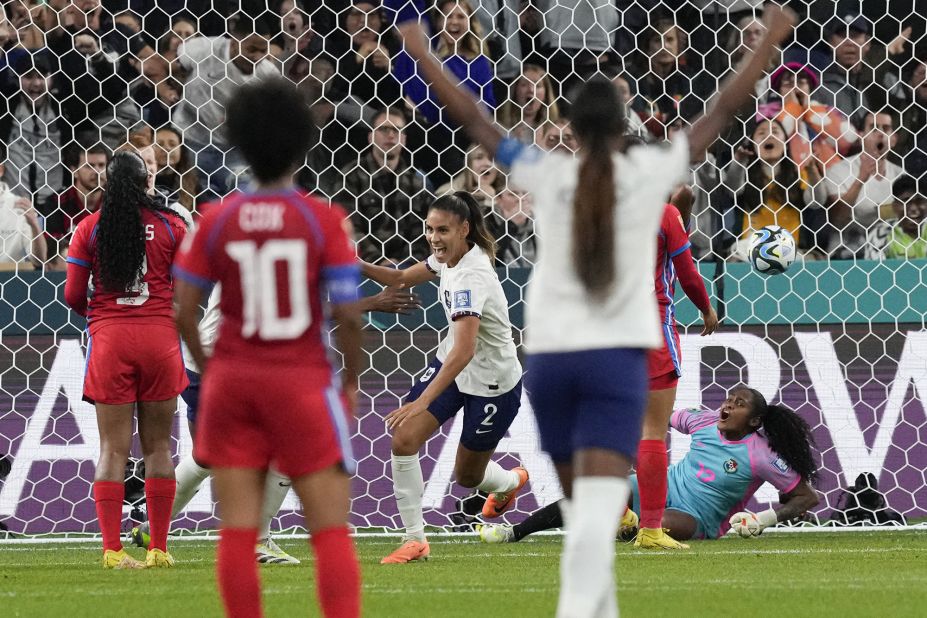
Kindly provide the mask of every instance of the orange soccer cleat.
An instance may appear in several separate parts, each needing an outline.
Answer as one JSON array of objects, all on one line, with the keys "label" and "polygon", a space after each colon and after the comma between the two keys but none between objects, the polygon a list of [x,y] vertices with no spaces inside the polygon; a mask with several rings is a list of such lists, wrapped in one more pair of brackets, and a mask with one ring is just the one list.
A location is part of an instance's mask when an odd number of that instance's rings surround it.
[{"label": "orange soccer cleat", "polygon": [[490,494],[485,503],[482,510],[483,517],[488,518],[495,518],[501,516],[505,511],[509,509],[518,493],[524,486],[529,479],[529,475],[527,471],[524,467],[519,466],[512,470],[519,475],[519,483],[513,490],[506,492],[495,492]]},{"label": "orange soccer cleat", "polygon": [[430,553],[430,547],[426,540],[409,539],[403,542],[401,546],[379,562],[382,564],[402,564],[415,561],[427,561]]}]

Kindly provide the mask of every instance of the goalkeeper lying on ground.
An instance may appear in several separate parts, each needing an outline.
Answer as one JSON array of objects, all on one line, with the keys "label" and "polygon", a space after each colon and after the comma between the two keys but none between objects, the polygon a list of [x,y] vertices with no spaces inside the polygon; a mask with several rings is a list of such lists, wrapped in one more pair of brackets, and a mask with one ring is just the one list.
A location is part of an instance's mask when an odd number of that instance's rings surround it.
[{"label": "goalkeeper lying on ground", "polygon": [[[662,524],[676,540],[719,538],[732,527],[743,536],[759,535],[765,528],[796,517],[818,504],[818,497],[811,484],[817,473],[812,453],[813,442],[808,424],[794,412],[780,405],[768,405],[763,395],[754,389],[738,388],[731,392],[718,412],[683,409],[675,411],[671,418],[671,427],[691,436],[691,448],[683,460],[669,468],[667,502]],[[534,532],[563,526],[558,502],[543,508],[518,525],[481,525],[478,529],[480,537],[486,543],[515,542]],[[743,511],[746,504],[763,482],[769,482],[780,491],[780,507],[756,514]],[[640,504],[636,476],[631,476],[631,503],[621,522],[621,537],[627,540],[636,534]]]}]

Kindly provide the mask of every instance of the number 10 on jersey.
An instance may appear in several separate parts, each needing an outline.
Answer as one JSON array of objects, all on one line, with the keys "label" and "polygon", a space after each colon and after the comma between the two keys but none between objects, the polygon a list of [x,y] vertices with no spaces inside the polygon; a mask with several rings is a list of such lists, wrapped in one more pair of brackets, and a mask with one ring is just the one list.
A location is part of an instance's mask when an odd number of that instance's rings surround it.
[{"label": "number 10 on jersey", "polygon": [[[242,337],[249,338],[257,334],[261,340],[295,339],[301,336],[311,325],[311,316],[307,278],[307,245],[303,239],[271,239],[259,246],[252,240],[230,242],[226,247],[228,255],[237,263],[240,272],[243,309]],[[281,317],[278,289],[289,291],[290,316]],[[278,287],[277,263],[284,263],[286,271],[286,285]]]}]

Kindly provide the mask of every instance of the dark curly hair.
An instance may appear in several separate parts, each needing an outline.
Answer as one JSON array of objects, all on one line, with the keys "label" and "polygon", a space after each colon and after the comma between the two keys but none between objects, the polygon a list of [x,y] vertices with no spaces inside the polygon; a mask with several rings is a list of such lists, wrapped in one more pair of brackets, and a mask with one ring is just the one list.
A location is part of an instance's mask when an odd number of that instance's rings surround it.
[{"label": "dark curly hair", "polygon": [[107,167],[107,182],[102,204],[96,238],[96,250],[99,269],[96,286],[115,292],[125,291],[141,278],[145,254],[145,235],[141,213],[143,208],[177,217],[176,213],[154,197],[146,194],[148,171],[145,163],[139,155],[133,152],[123,151],[115,154]]},{"label": "dark curly hair", "polygon": [[752,416],[760,418],[763,431],[772,450],[776,453],[807,482],[812,482],[818,477],[818,468],[813,453],[814,441],[809,424],[792,410],[780,404],[768,404],[764,396],[758,390],[747,388],[752,396]]}]

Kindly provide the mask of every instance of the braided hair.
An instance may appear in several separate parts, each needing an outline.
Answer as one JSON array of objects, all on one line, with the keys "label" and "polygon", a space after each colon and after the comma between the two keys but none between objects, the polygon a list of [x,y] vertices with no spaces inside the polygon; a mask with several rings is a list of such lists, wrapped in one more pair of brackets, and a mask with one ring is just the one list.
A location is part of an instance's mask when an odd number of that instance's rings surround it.
[{"label": "braided hair", "polygon": [[115,154],[107,167],[107,182],[101,208],[96,240],[96,250],[99,267],[97,286],[115,292],[125,291],[142,277],[142,271],[145,258],[145,234],[141,213],[142,208],[171,215],[177,217],[176,213],[156,198],[147,194],[148,171],[145,163],[139,155],[130,151],[123,151]]},{"label": "braided hair", "polygon": [[812,482],[818,477],[818,469],[813,454],[814,441],[809,424],[792,410],[780,404],[768,404],[764,396],[755,389],[749,388],[752,398],[752,416],[760,419],[763,431],[772,450],[776,453],[807,482]]}]

